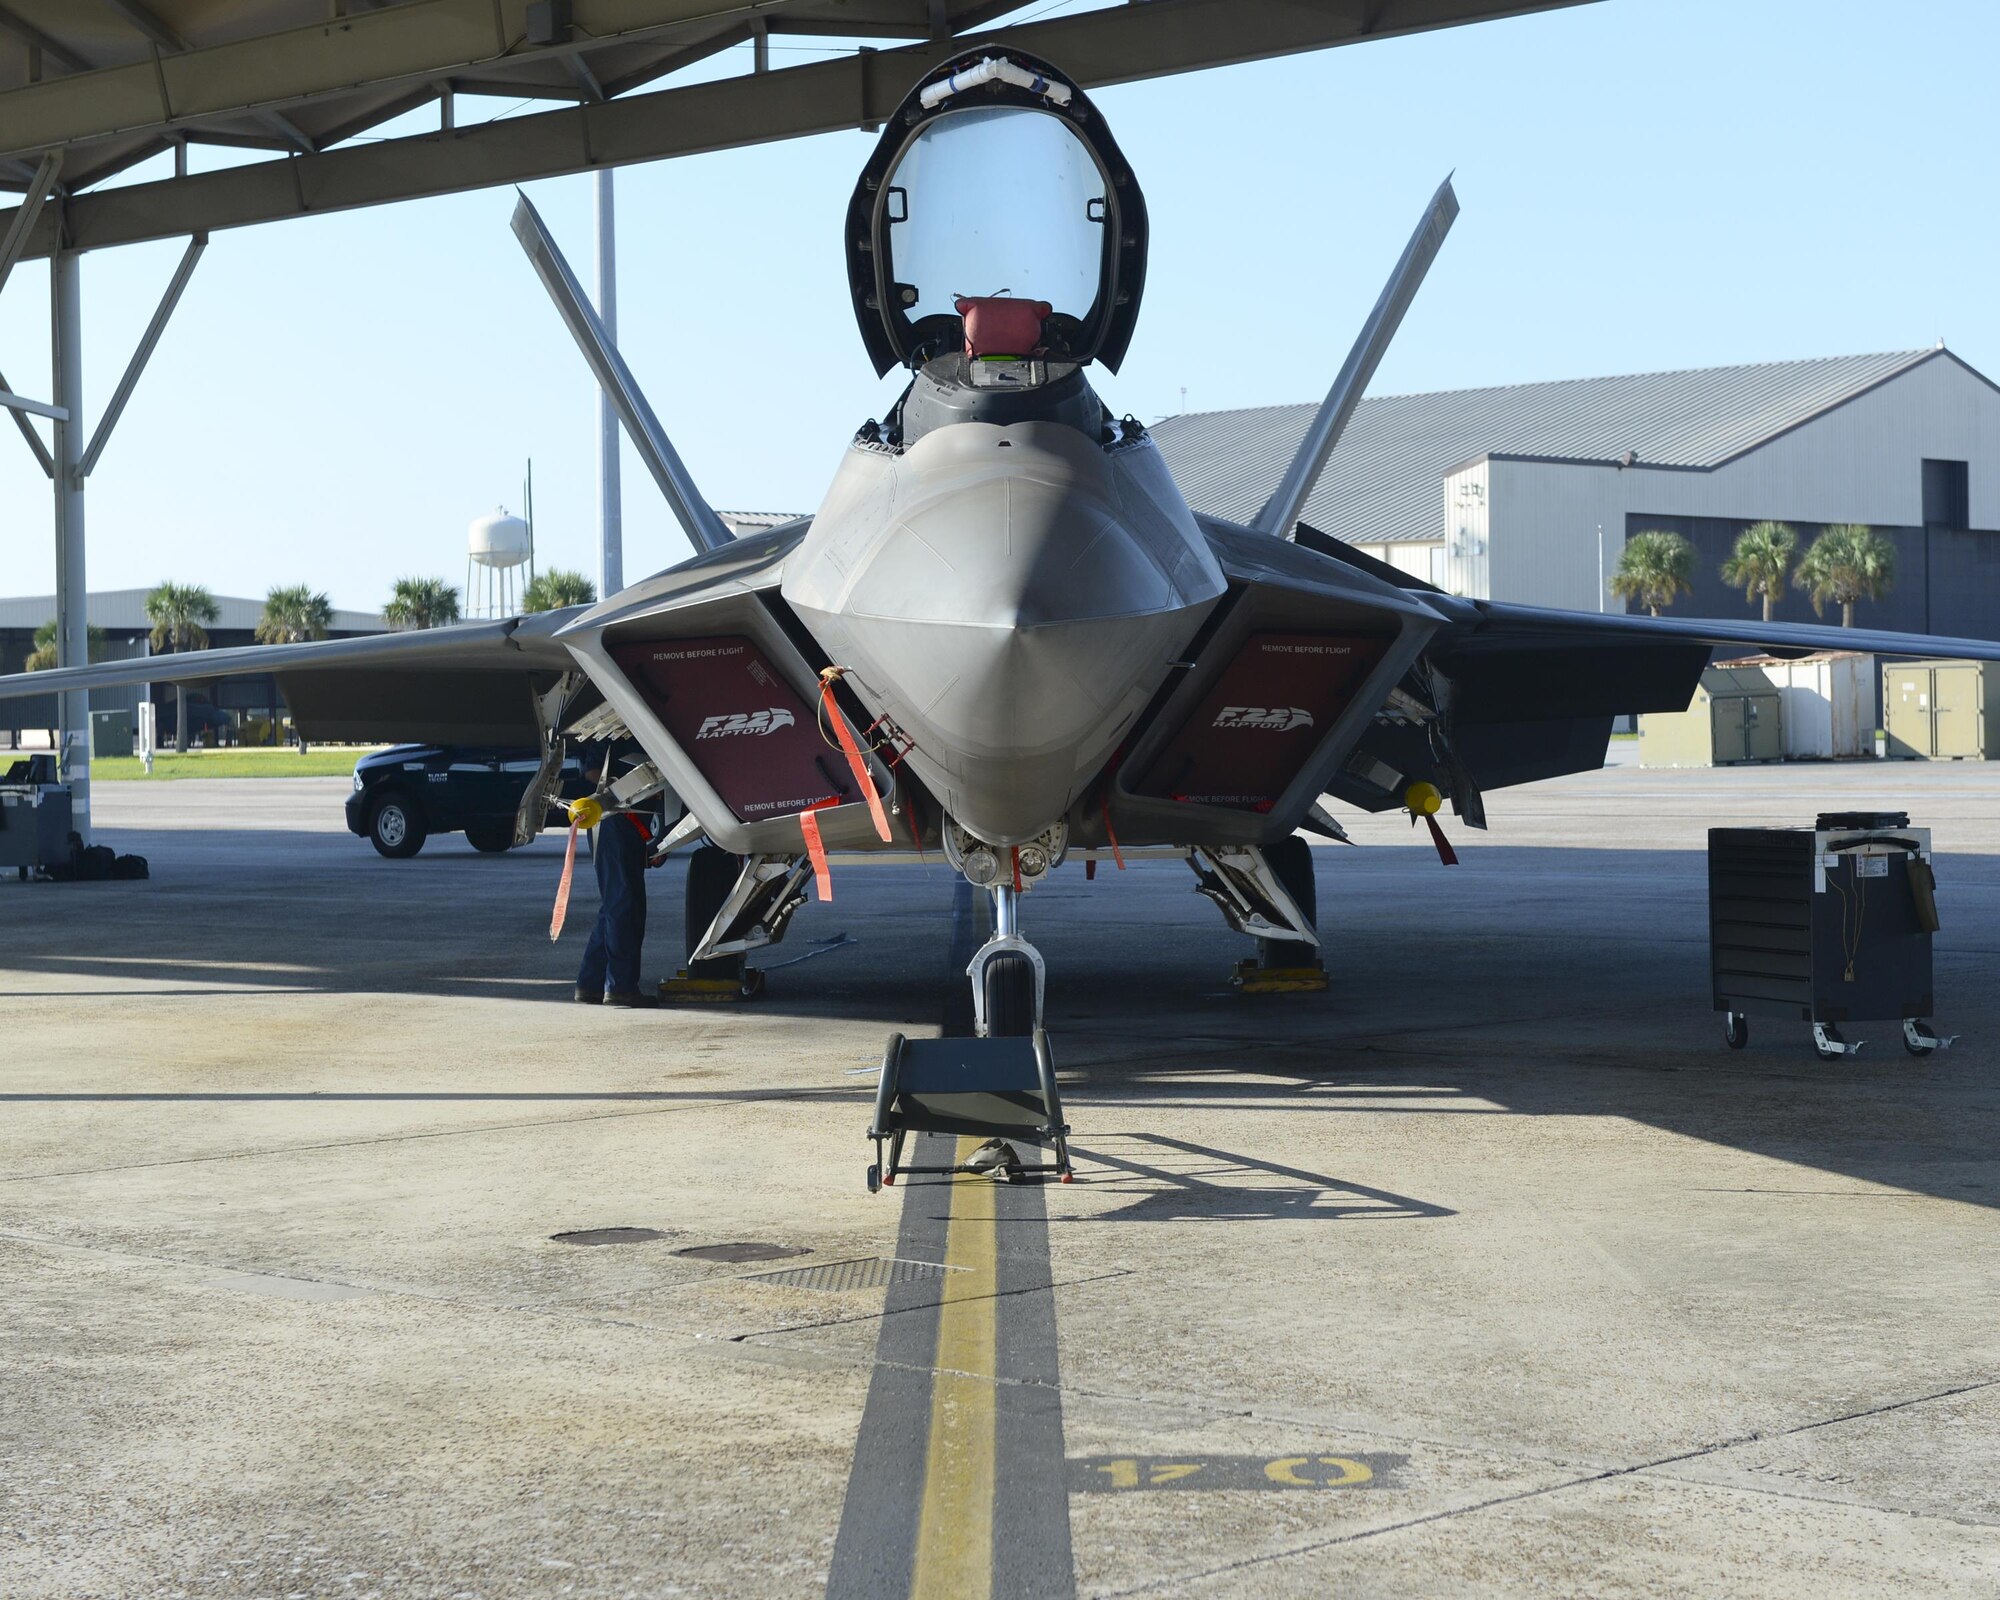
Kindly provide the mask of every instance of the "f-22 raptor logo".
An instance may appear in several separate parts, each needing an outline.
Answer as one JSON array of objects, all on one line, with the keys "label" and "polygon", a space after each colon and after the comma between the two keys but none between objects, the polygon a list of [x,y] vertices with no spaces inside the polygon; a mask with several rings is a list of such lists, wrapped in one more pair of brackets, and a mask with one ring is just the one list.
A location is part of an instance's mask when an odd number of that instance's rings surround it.
[{"label": "f-22 raptor logo", "polygon": [[792,711],[782,708],[770,708],[748,713],[729,713],[706,717],[696,736],[698,740],[739,735],[766,736],[780,729],[793,726],[795,721]]},{"label": "f-22 raptor logo", "polygon": [[1283,732],[1313,725],[1313,716],[1303,708],[1287,707],[1224,706],[1212,724],[1216,728]]}]

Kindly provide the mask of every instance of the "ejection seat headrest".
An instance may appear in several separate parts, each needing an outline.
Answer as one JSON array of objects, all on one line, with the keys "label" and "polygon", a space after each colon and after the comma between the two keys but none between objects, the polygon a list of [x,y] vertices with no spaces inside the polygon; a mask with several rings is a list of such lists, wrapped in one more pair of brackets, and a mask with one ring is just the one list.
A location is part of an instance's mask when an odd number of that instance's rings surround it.
[{"label": "ejection seat headrest", "polygon": [[955,297],[955,308],[964,321],[965,353],[970,360],[985,357],[1027,357],[1041,352],[1043,341],[1043,323],[1053,310],[1051,303],[1003,296]]}]

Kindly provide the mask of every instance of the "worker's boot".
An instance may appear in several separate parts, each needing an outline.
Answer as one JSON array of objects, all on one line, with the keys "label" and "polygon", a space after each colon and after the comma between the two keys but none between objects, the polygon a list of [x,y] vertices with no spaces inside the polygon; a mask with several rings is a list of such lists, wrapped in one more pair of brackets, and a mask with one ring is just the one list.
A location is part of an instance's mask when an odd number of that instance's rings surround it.
[{"label": "worker's boot", "polygon": [[612,1006],[631,1008],[656,1008],[659,1002],[655,996],[639,992],[626,992],[608,991],[603,998],[603,1003]]},{"label": "worker's boot", "polygon": [[594,991],[581,987],[576,987],[573,998],[576,1003],[595,1004],[603,1004],[605,997],[603,991]]}]

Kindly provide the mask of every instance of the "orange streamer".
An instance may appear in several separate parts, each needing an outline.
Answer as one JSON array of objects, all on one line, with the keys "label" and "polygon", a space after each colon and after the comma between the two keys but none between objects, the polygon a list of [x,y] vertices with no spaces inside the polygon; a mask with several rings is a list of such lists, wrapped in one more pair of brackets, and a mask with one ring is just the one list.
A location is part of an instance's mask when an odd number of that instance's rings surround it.
[{"label": "orange streamer", "polygon": [[572,889],[577,846],[578,828],[573,820],[569,829],[565,857],[552,913],[549,937],[555,942],[559,937],[565,922]]},{"label": "orange streamer", "polygon": [[864,794],[879,838],[886,843],[893,841],[890,825],[865,760],[852,733],[833,698],[833,686],[842,670],[837,668],[828,668],[822,674],[822,708],[833,725],[836,736],[852,773]]},{"label": "orange streamer", "polygon": [[799,820],[815,877],[816,897],[822,904],[832,900],[830,869],[820,831],[815,807],[799,814]]}]

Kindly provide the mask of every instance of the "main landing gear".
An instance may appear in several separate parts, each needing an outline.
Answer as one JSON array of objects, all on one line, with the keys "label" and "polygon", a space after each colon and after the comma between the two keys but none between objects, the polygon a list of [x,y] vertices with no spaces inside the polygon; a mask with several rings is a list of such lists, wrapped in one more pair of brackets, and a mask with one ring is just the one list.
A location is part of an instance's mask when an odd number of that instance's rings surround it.
[{"label": "main landing gear", "polygon": [[740,857],[705,843],[689,857],[684,893],[684,936],[689,960],[676,976],[659,982],[659,999],[671,1003],[725,1003],[752,998],[764,990],[764,973],[747,965],[747,950],[776,942],[803,899],[804,858]]},{"label": "main landing gear", "polygon": [[1238,962],[1230,982],[1243,994],[1304,993],[1324,992],[1329,987],[1316,936],[1316,882],[1312,849],[1306,840],[1296,835],[1262,847],[1203,847],[1191,856],[1199,892],[1216,903],[1233,929],[1257,939],[1257,956]]}]

